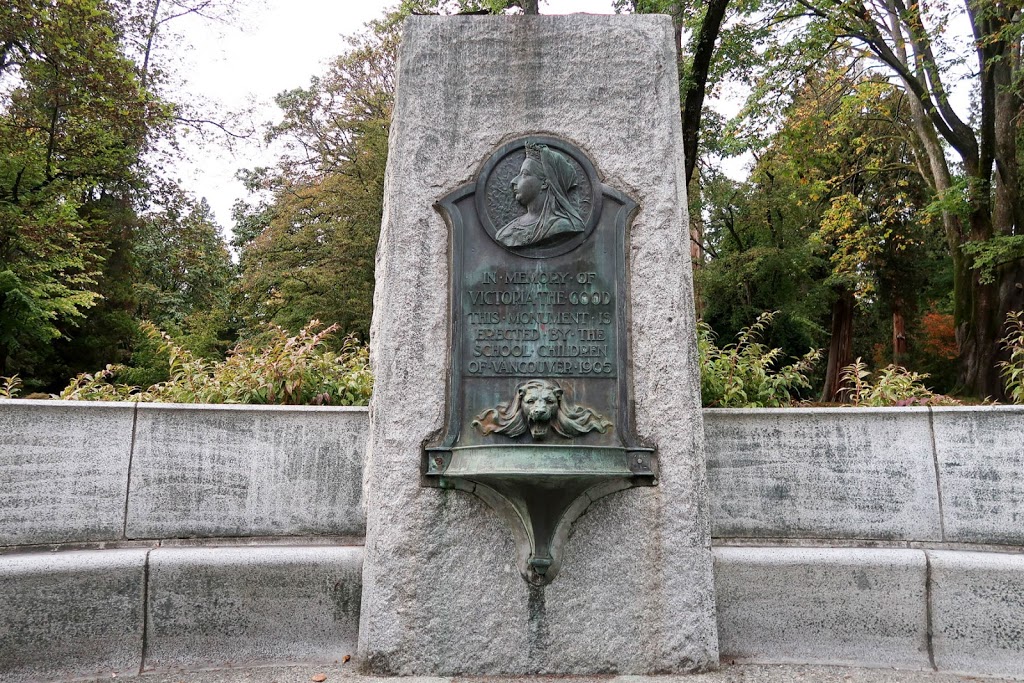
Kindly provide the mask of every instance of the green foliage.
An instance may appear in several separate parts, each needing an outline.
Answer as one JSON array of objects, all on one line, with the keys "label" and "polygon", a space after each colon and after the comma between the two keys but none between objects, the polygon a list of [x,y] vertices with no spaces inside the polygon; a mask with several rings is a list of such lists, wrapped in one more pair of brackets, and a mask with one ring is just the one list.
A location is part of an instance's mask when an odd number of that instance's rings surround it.
[{"label": "green foliage", "polygon": [[962,250],[965,255],[972,257],[971,268],[978,271],[979,281],[984,284],[991,284],[996,282],[997,269],[1001,266],[1013,263],[1024,258],[1024,235],[998,235],[984,241],[967,243],[962,246]]},{"label": "green foliage", "polygon": [[[1020,58],[1020,4],[976,0],[960,5],[948,3],[865,3],[858,0],[798,0],[775,19],[789,24],[791,31],[827,38],[830,45],[849,44],[857,49],[859,61],[871,63],[881,79],[900,86],[900,98],[911,103],[909,114],[900,128],[914,158],[912,166],[937,201],[929,202],[931,213],[940,217],[953,277],[951,302],[959,340],[960,386],[980,397],[1001,391],[994,368],[998,350],[991,335],[1002,323],[1002,313],[1017,304],[1015,287],[1024,259],[1018,240],[990,240],[1020,236],[1023,150],[1019,123],[1024,112],[1024,63]],[[954,86],[969,86],[974,95],[968,118],[950,101]],[[780,31],[780,46],[793,42]],[[969,25],[970,41],[958,34]],[[1005,258],[1011,267],[996,268]],[[964,251],[964,244],[983,243]],[[875,193],[870,196],[885,198],[885,193]],[[816,65],[804,62],[809,71]]]},{"label": "green foliage", "polygon": [[841,392],[845,400],[855,406],[872,407],[924,405],[957,405],[959,402],[949,397],[934,393],[922,383],[929,375],[910,371],[902,366],[891,364],[876,373],[872,380],[872,374],[858,357],[854,363],[842,369],[840,382],[842,386]]},{"label": "green foliage", "polygon": [[374,282],[374,260],[382,213],[384,179],[400,25],[394,15],[371,24],[368,32],[351,40],[348,51],[337,59],[324,77],[314,78],[308,87],[282,93],[276,100],[285,118],[267,132],[268,138],[284,143],[287,151],[274,169],[258,169],[244,175],[249,188],[269,196],[269,200],[235,206],[235,245],[240,248],[241,276],[233,306],[241,317],[243,338],[254,338],[268,321],[293,330],[312,318],[339,324],[344,332],[368,337]]},{"label": "green foliage", "polygon": [[151,324],[144,325],[147,334],[158,344],[158,353],[166,358],[168,379],[144,389],[125,383],[125,378],[132,377],[123,366],[111,365],[96,373],[81,373],[57,397],[68,400],[125,400],[179,403],[224,403],[314,405],[367,405],[372,389],[372,375],[369,369],[367,348],[352,337],[346,339],[340,352],[332,350],[324,342],[338,327],[331,326],[318,332],[319,322],[311,321],[299,334],[290,337],[281,328],[273,327],[266,344],[258,348],[239,344],[222,362],[204,359],[177,345],[171,337]]},{"label": "green foliage", "polygon": [[1009,355],[1008,359],[999,362],[1000,374],[1005,386],[1007,398],[1016,404],[1024,404],[1024,311],[1010,311],[1007,316],[1005,324],[1006,334],[1001,340],[1002,349]]},{"label": "green foliage", "polygon": [[[823,374],[831,378],[857,354],[894,360],[893,321],[913,331],[925,297],[940,298],[949,290],[933,291],[948,270],[942,266],[945,247],[937,222],[923,210],[932,195],[918,173],[906,97],[889,83],[862,70],[852,50],[836,49],[812,71],[801,75],[788,88],[747,183],[726,182],[710,173],[703,176],[705,262],[696,269],[695,281],[704,306],[701,317],[724,335],[732,334],[761,310],[780,310],[768,342],[794,357],[827,343],[830,328],[850,338],[828,347],[836,352]],[[915,339],[908,339],[907,347],[913,350]]]},{"label": "green foliage", "polygon": [[9,377],[0,377],[0,399],[8,399],[17,398],[20,393],[22,386],[22,382],[17,374]]},{"label": "green foliage", "polygon": [[167,109],[142,86],[134,64],[123,52],[117,7],[107,0],[48,3],[12,0],[0,15],[0,75],[5,85],[0,97],[0,246],[0,371],[38,366],[51,342],[73,328],[102,297],[96,285],[108,252],[108,221],[90,210],[90,205],[105,196],[130,194],[139,186],[138,163],[151,129],[168,115]]},{"label": "green foliage", "polygon": [[216,309],[227,309],[229,289],[234,273],[234,268],[226,245],[220,235],[210,208],[205,199],[196,202],[188,197],[175,192],[160,208],[141,217],[133,245],[139,281],[135,288],[140,318],[152,321],[161,328],[183,329],[191,316]]},{"label": "green foliage", "polygon": [[703,405],[710,407],[776,407],[788,405],[798,399],[800,389],[811,389],[808,375],[820,357],[820,351],[811,350],[795,362],[787,365],[780,364],[783,354],[780,348],[770,349],[761,342],[766,329],[772,322],[775,314],[767,312],[761,314],[751,326],[742,329],[738,335],[736,343],[720,348],[716,345],[714,332],[705,322],[698,322],[698,348],[701,370],[701,388]]}]

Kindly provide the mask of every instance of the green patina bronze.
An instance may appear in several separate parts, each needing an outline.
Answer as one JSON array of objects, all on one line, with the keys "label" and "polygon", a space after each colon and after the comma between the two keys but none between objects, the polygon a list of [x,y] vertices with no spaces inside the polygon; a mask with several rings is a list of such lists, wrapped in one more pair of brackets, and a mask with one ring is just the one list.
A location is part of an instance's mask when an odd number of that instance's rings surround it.
[{"label": "green patina bronze", "polygon": [[626,248],[628,223],[637,206],[629,197],[601,183],[591,160],[572,144],[555,137],[537,135],[517,139],[499,148],[486,160],[476,181],[452,192],[437,204],[451,228],[452,262],[450,296],[452,347],[446,424],[444,438],[424,449],[423,485],[471,492],[485,501],[508,523],[516,540],[518,568],[529,583],[544,586],[557,576],[570,526],[595,499],[627,488],[657,484],[657,460],[653,449],[640,443],[633,429],[626,280]]}]

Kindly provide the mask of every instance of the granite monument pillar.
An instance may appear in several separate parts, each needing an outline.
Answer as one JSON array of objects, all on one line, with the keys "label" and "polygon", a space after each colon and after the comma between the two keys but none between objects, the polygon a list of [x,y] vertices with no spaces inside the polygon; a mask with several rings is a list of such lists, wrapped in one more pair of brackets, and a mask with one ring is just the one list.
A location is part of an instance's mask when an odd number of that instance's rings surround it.
[{"label": "granite monument pillar", "polygon": [[376,379],[364,476],[367,528],[359,655],[371,672],[400,675],[675,673],[713,668],[718,658],[677,74],[671,21],[665,16],[413,17],[405,23],[386,180],[384,217],[377,258],[371,357]]}]

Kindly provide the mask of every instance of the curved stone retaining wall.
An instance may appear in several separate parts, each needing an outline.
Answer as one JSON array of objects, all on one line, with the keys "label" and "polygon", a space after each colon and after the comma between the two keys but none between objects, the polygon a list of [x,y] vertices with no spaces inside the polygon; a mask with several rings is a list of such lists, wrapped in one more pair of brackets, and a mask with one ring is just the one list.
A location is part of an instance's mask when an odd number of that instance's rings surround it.
[{"label": "curved stone retaining wall", "polygon": [[13,682],[136,675],[140,672],[296,662],[333,663],[356,654],[361,587],[362,547],[290,546],[258,547],[165,547],[0,554],[0,680]]},{"label": "curved stone retaining wall", "polygon": [[913,549],[734,547],[714,548],[720,650],[723,659],[743,662],[847,664],[1019,677],[1024,677],[1024,556],[1019,554]]},{"label": "curved stone retaining wall", "polygon": [[1024,407],[997,406],[976,408],[798,409],[704,410],[713,538],[839,539],[1024,545]]},{"label": "curved stone retaining wall", "polygon": [[[259,663],[337,661],[354,654],[359,615],[364,514],[361,508],[362,455],[367,425],[365,409],[0,401],[0,628],[0,680],[22,681]],[[966,408],[705,410],[720,649],[725,660],[848,664],[1024,676],[1024,407]]]},{"label": "curved stone retaining wall", "polygon": [[366,525],[362,504],[362,457],[368,424],[365,408],[328,408],[296,406],[178,405],[13,400],[0,402],[0,546],[149,539],[249,536],[362,536]]}]

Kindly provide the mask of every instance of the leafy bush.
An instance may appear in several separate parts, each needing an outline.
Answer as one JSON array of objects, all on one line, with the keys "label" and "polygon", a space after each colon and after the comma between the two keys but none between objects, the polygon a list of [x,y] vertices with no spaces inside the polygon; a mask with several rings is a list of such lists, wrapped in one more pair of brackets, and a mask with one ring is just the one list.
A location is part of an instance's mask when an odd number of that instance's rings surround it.
[{"label": "leafy bush", "polygon": [[930,310],[922,316],[920,324],[922,329],[923,337],[921,344],[923,350],[930,355],[946,360],[953,360],[957,358],[959,351],[955,335],[955,328],[953,315],[932,310]]},{"label": "leafy bush", "polygon": [[926,405],[956,405],[960,402],[947,396],[934,393],[922,383],[929,377],[927,373],[912,372],[901,366],[892,364],[877,372],[873,382],[871,378],[871,373],[861,359],[857,358],[855,362],[842,370],[840,379],[841,391],[845,399],[855,406],[872,407]]},{"label": "leafy bush", "polygon": [[1015,404],[1024,404],[1024,311],[1012,311],[1007,315],[1005,326],[1007,331],[1005,336],[1001,339],[1002,348],[1009,353],[1009,360],[999,361],[1000,374],[1004,382],[1007,397]]},{"label": "leafy bush", "polygon": [[22,385],[22,381],[16,373],[15,375],[8,377],[0,377],[0,399],[10,399],[15,398],[19,395]]},{"label": "leafy bush", "polygon": [[782,353],[780,348],[770,349],[760,341],[776,314],[767,312],[759,315],[755,323],[739,331],[736,343],[720,348],[715,344],[715,335],[711,327],[702,321],[698,323],[698,348],[701,370],[701,388],[703,404],[708,407],[777,407],[787,405],[798,399],[799,389],[811,389],[808,374],[820,358],[820,350],[812,350],[792,364],[779,366]]},{"label": "leafy bush", "polygon": [[324,341],[337,329],[336,324],[316,333],[320,322],[312,320],[299,334],[291,337],[281,328],[272,326],[266,345],[259,348],[241,345],[235,347],[224,361],[215,361],[199,357],[177,345],[169,336],[150,324],[145,324],[146,333],[159,343],[159,352],[167,356],[169,379],[152,385],[145,389],[118,381],[129,369],[112,365],[96,373],[79,375],[59,394],[58,398],[72,400],[130,400],[151,402],[319,405],[367,405],[372,389],[372,377],[369,367],[367,348],[352,337],[346,338],[340,352],[329,349]]}]

